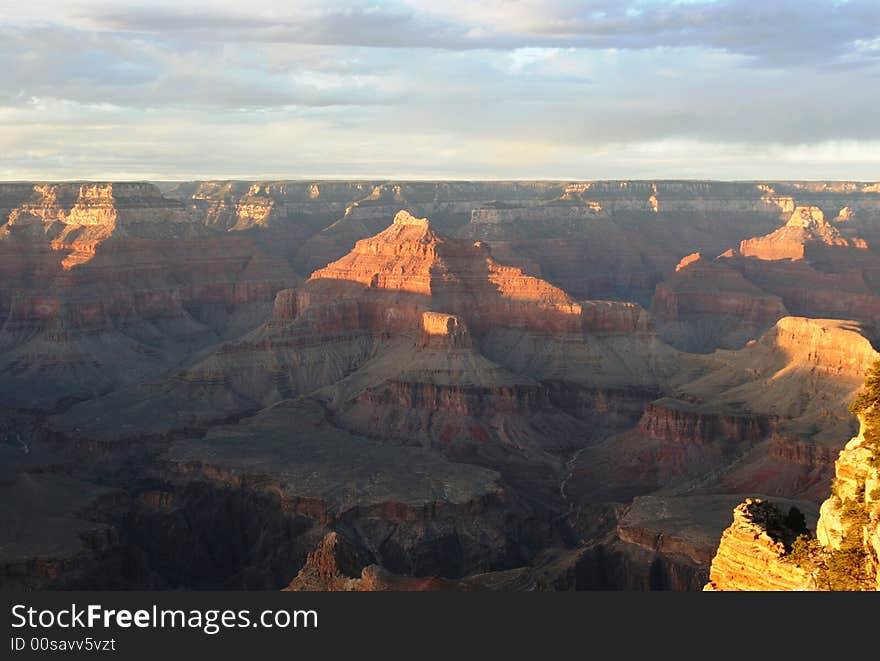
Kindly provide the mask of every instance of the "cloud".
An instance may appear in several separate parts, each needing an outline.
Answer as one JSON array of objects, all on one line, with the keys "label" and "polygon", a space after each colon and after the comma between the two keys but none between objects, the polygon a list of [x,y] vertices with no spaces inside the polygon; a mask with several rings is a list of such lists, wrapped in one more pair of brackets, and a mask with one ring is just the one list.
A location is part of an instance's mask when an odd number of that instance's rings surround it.
[{"label": "cloud", "polygon": [[101,29],[163,34],[185,34],[192,39],[402,48],[479,49],[568,48],[639,50],[661,47],[703,47],[749,57],[759,66],[816,64],[828,60],[855,64],[878,55],[857,46],[880,37],[880,6],[873,0],[825,1],[779,0],[769,3],[746,0],[725,0],[686,2],[647,2],[643,0],[525,0],[513,3],[506,0],[414,0],[405,4],[307,3],[265,3],[253,11],[212,3],[181,6],[158,4],[145,8],[93,7],[87,19]]},{"label": "cloud", "polygon": [[218,107],[235,109],[292,106],[368,105],[390,102],[398,94],[382,81],[363,71],[350,75],[345,71],[311,70],[307,68],[269,66],[250,49],[240,45],[224,46],[213,44],[196,48],[135,38],[126,35],[85,33],[61,27],[39,27],[31,30],[0,28],[0,59],[6,72],[0,82],[0,100],[12,105],[33,103],[34,99],[51,98],[65,99],[84,104],[103,103],[132,108],[150,108],[172,106]]},{"label": "cloud", "polygon": [[72,0],[64,4],[35,0],[12,7],[0,28],[0,176],[64,171],[75,177],[139,172],[155,177],[267,174],[314,176],[327,174],[510,177],[636,175],[709,176],[777,167],[777,177],[796,178],[804,173],[855,171],[875,163],[861,145],[877,145],[880,133],[875,117],[880,101],[880,5],[874,1],[794,2],[611,0],[432,0],[346,3],[219,0],[155,0],[147,7],[119,0]]}]

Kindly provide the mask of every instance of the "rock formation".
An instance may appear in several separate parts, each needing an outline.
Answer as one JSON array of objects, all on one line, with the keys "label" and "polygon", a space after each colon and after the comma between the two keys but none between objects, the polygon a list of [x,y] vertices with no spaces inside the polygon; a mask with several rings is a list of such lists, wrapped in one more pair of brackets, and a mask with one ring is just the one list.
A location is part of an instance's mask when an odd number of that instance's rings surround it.
[{"label": "rock formation", "polygon": [[425,579],[396,575],[373,563],[368,563],[351,543],[334,532],[327,534],[314,551],[310,552],[304,566],[285,591],[437,591],[462,589],[463,585],[457,582],[435,577]]},{"label": "rock formation", "polygon": [[861,239],[848,240],[830,223],[826,221],[822,210],[816,206],[796,208],[785,226],[767,236],[743,241],[740,245],[740,253],[746,257],[754,257],[764,260],[779,260],[784,259],[795,260],[804,259],[813,248],[820,247],[833,247],[867,249],[867,244]]},{"label": "rock formation", "polygon": [[660,489],[706,493],[763,493],[820,501],[833,474],[833,460],[841,446],[839,438],[851,435],[854,423],[846,410],[865,378],[866,368],[880,357],[865,335],[867,331],[854,322],[785,317],[755,342],[738,351],[717,351],[692,371],[679,373],[673,395],[647,403],[637,426],[582,450],[574,461],[567,490],[588,499],[625,501]]},{"label": "rock formation", "polygon": [[808,580],[808,571],[785,559],[796,537],[796,532],[789,527],[778,509],[767,501],[749,498],[734,509],[733,522],[723,533],[718,551],[713,559],[710,574],[710,580],[705,589],[712,591],[776,591],[799,590]]},{"label": "rock formation", "polygon": [[831,495],[822,505],[816,531],[818,544],[830,555],[829,567],[824,576],[820,574],[818,588],[841,589],[834,583],[842,581],[832,573],[838,571],[843,559],[853,556],[855,564],[862,565],[859,578],[846,577],[859,588],[880,590],[880,468],[876,443],[865,437],[872,433],[862,416],[859,434],[850,441],[841,452],[835,464],[835,477]]},{"label": "rock formation", "polygon": [[845,187],[782,183],[750,184],[657,181],[561,182],[281,182],[205,182],[180,184],[168,191],[208,225],[252,234],[262,248],[287,257],[302,276],[346,254],[358,240],[378,233],[397,210],[404,207],[417,216],[430,216],[439,230],[490,243],[496,256],[546,278],[580,298],[622,298],[647,304],[656,283],[687,253],[697,251],[714,256],[746,239],[776,230],[780,216],[788,219],[797,207],[818,207],[831,219],[845,206],[856,220],[848,230],[872,240],[870,219],[878,210],[877,196],[867,184]]},{"label": "rock formation", "polygon": [[[633,303],[577,301],[555,286],[495,261],[486,245],[446,237],[432,228],[429,222],[401,210],[388,228],[371,238],[360,240],[349,254],[314,273],[302,287],[276,295],[274,318],[249,334],[225,344],[166,383],[119,390],[107,398],[72,407],[58,422],[64,435],[88,434],[93,438],[124,438],[127,422],[137,418],[140,432],[161,435],[240,416],[282,400],[311,393],[328,403],[335,422],[352,431],[398,443],[421,444],[458,457],[473,453],[494,466],[498,450],[555,464],[559,461],[546,456],[548,449],[558,453],[589,433],[579,410],[568,412],[558,402],[561,391],[587,387],[655,391],[663,375],[678,369],[676,353],[657,340],[645,311]],[[177,412],[161,419],[139,419],[145,401]],[[540,381],[551,378],[558,382],[552,389]]]},{"label": "rock formation", "polygon": [[38,184],[13,207],[0,232],[0,382],[7,396],[0,398],[4,404],[25,408],[52,407],[62,402],[96,396],[125,384],[163,374],[191,352],[254,326],[267,313],[276,291],[297,281],[289,267],[260,253],[249,239],[216,233],[194,222],[180,203],[163,197],[152,184]]},{"label": "rock formation", "polygon": [[[515,495],[507,493],[497,472],[475,466],[450,463],[435,453],[415,448],[393,447],[328,426],[322,406],[307,400],[294,400],[276,405],[245,422],[213,429],[204,439],[175,442],[167,455],[168,465],[159,476],[184,488],[197,482],[220,492],[228,490],[257,491],[272,499],[283,514],[300,521],[302,544],[313,544],[316,533],[343,528],[348,529],[383,567],[394,572],[420,576],[435,574],[452,577],[527,561],[528,557],[521,555],[515,538],[526,530],[540,531],[543,525]],[[519,525],[510,526],[511,516],[519,520]]]},{"label": "rock formation", "polygon": [[739,348],[749,340],[757,338],[787,313],[785,306],[779,297],[762,290],[750,282],[738,271],[721,260],[709,260],[696,253],[686,257],[676,266],[675,273],[657,285],[650,309],[656,317],[660,333],[676,346],[693,351],[707,351],[717,348]]},{"label": "rock formation", "polygon": [[[846,409],[876,354],[873,323],[880,319],[879,192],[875,183],[561,182],[226,181],[169,183],[0,184],[0,444],[9,526],[0,532],[5,586],[42,587],[332,589],[697,589],[708,581],[712,553],[736,503],[753,496],[806,513],[826,496],[838,451],[854,429]],[[857,469],[859,448],[838,462],[840,501],[826,506],[820,534],[842,563],[858,539],[861,558],[875,546],[873,475]],[[864,534],[852,533],[855,512]]]},{"label": "rock formation", "polygon": [[816,534],[814,541],[805,535],[794,545],[795,537],[807,531],[793,531],[780,524],[783,519],[780,509],[766,501],[748,499],[734,510],[734,522],[724,533],[713,562],[707,590],[880,590],[880,469],[877,465],[876,445],[865,437],[869,430],[862,416],[859,434],[848,443],[835,463],[835,475],[831,496],[822,503],[815,528]]},{"label": "rock formation", "polygon": [[688,350],[707,351],[715,348],[740,346],[787,312],[798,316],[849,318],[872,323],[880,318],[880,290],[877,286],[880,262],[860,233],[870,233],[871,224],[856,221],[857,215],[851,207],[843,207],[831,222],[822,207],[815,205],[798,205],[784,226],[771,233],[741,241],[737,249],[727,250],[714,260],[685,258],[676,270],[657,285],[652,305],[663,336],[677,346]]}]

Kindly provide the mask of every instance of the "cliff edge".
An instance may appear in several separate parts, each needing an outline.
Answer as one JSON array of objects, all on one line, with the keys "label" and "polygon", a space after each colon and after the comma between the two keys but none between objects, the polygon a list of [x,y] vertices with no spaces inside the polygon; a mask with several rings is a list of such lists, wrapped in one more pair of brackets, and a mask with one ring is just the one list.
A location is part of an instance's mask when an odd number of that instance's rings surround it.
[{"label": "cliff edge", "polygon": [[[841,452],[835,464],[835,474],[830,497],[822,503],[815,535],[792,529],[792,512],[785,518],[777,507],[768,501],[749,499],[735,508],[733,522],[723,535],[710,569],[710,581],[703,589],[709,591],[861,591],[880,590],[880,457],[873,402],[867,409],[861,409],[867,400],[863,394],[852,408],[859,413],[860,431]],[[880,370],[876,367],[868,375],[868,394],[872,380],[880,384]]]}]

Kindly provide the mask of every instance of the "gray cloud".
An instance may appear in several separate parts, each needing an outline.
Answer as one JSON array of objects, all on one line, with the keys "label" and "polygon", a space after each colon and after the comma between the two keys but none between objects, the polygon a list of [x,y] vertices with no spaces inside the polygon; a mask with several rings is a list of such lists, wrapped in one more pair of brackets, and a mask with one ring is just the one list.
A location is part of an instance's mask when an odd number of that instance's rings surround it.
[{"label": "gray cloud", "polygon": [[323,85],[302,75],[303,69],[266,67],[249,59],[246,52],[228,53],[220,46],[212,44],[186,48],[117,34],[98,34],[57,27],[45,27],[31,30],[0,28],[0,62],[5,63],[5,73],[0,82],[0,100],[7,105],[27,105],[40,98],[59,98],[83,104],[101,103],[134,108],[182,106],[233,108],[258,108],[284,106],[370,105],[391,102],[395,95],[355,80],[346,80],[344,71],[340,70],[338,85]]},{"label": "gray cloud", "polygon": [[633,1],[552,2],[526,2],[534,10],[524,16],[511,11],[516,5],[490,2],[488,8],[479,9],[482,3],[444,3],[420,7],[420,3],[386,8],[346,6],[262,16],[207,8],[203,10],[163,8],[97,9],[89,18],[104,29],[152,33],[179,33],[195,39],[294,43],[392,48],[495,49],[505,50],[527,47],[568,47],[598,49],[646,49],[660,47],[706,47],[750,57],[760,66],[790,66],[831,61],[853,64],[876,59],[878,53],[859,50],[855,42],[880,37],[880,5],[874,0],[825,1],[777,0],[771,3],[751,0],[725,0],[668,4]]},{"label": "gray cloud", "polygon": [[0,36],[0,177],[31,176],[41,170],[77,177],[100,176],[315,176],[319,175],[493,177],[730,176],[845,176],[880,163],[865,146],[880,143],[876,109],[880,105],[879,62],[880,3],[855,0],[846,3],[726,0],[682,3],[545,0],[504,1],[430,0],[347,7],[258,2],[245,13],[240,1],[191,2],[177,10],[166,0],[156,0],[151,9],[121,10],[103,0],[51,12],[35,0],[33,10],[5,17]]}]

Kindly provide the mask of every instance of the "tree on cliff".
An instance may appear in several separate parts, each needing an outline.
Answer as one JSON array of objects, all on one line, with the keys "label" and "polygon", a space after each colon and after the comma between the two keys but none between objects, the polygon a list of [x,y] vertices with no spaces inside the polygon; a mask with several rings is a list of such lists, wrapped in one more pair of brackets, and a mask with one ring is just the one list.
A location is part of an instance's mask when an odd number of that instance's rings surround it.
[{"label": "tree on cliff", "polygon": [[872,464],[880,463],[880,359],[868,369],[864,386],[862,391],[857,397],[850,407],[851,412],[862,417],[865,423],[864,438],[873,451],[873,459]]},{"label": "tree on cliff", "polygon": [[856,414],[861,414],[871,408],[880,401],[880,359],[867,370],[863,391],[858,396],[849,409]]}]

